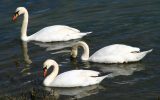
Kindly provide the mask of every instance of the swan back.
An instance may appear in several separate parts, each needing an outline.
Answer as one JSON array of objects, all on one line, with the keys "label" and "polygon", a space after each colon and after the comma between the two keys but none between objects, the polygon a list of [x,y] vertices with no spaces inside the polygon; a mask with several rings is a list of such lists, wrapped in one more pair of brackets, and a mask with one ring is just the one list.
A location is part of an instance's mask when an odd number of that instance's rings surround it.
[{"label": "swan back", "polygon": [[89,60],[93,62],[106,63],[122,63],[133,62],[141,60],[147,53],[151,52],[151,50],[144,52],[140,52],[140,49],[136,47],[129,46],[121,44],[116,44],[108,46],[107,46],[99,50],[92,55],[89,59]]},{"label": "swan back", "polygon": [[66,41],[74,39],[76,39],[81,38],[89,33],[85,32],[87,33],[82,33],[77,29],[67,26],[63,25],[55,25],[53,26],[49,26],[44,28],[40,30],[34,34],[30,36],[29,35],[29,40],[32,41],[38,41],[45,42],[60,41]]},{"label": "swan back", "polygon": [[110,45],[102,48],[94,53],[89,59],[90,61],[102,63],[123,63],[129,58],[133,58],[131,54],[131,52],[135,52],[135,51],[139,52],[141,50],[138,48],[129,46],[121,44],[112,44],[114,45]]},{"label": "swan back", "polygon": [[73,70],[69,71],[62,73],[56,77],[52,83],[51,82],[50,86],[57,87],[74,87],[87,86],[97,84],[101,82],[106,76],[107,78],[107,75],[105,76],[98,77],[99,73],[100,72],[89,70]]}]

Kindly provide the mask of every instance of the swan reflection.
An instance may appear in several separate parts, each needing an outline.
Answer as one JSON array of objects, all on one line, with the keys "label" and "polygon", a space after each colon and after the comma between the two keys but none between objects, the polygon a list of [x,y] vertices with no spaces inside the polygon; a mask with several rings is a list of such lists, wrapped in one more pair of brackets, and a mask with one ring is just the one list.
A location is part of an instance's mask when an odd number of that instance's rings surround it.
[{"label": "swan reflection", "polygon": [[[21,72],[24,73],[25,73],[25,71],[30,69],[30,67],[29,67],[32,62],[28,54],[28,46],[27,42],[22,42],[21,47],[22,47],[22,51],[23,59],[25,63],[25,66]],[[29,74],[31,73],[26,73]]]},{"label": "swan reflection", "polygon": [[55,88],[45,87],[45,90],[49,91],[50,93],[58,98],[61,96],[59,95],[70,96],[73,100],[73,98],[76,99],[82,98],[88,96],[95,94],[96,94],[101,90],[105,90],[105,88],[99,85],[91,85],[93,86],[82,87],[68,88]]},{"label": "swan reflection", "polygon": [[22,51],[25,63],[29,65],[32,63],[31,59],[29,58],[28,51],[28,46],[27,42],[22,42]]},{"label": "swan reflection", "polygon": [[77,40],[73,40],[61,42],[56,42],[48,43],[34,42],[34,44],[47,49],[46,50],[46,51],[50,51],[57,50],[69,47],[72,47],[75,43],[79,41],[80,40],[75,39]]},{"label": "swan reflection", "polygon": [[26,64],[30,65],[32,62],[28,54],[28,46],[27,42],[22,42],[22,51],[24,60]]},{"label": "swan reflection", "polygon": [[111,72],[112,73],[112,77],[118,76],[121,75],[128,76],[133,74],[134,72],[144,70],[144,65],[140,63],[132,63],[128,64],[113,64],[109,65],[103,64],[96,64],[92,66],[96,66],[96,68],[97,68],[101,71],[105,73],[107,72]]}]

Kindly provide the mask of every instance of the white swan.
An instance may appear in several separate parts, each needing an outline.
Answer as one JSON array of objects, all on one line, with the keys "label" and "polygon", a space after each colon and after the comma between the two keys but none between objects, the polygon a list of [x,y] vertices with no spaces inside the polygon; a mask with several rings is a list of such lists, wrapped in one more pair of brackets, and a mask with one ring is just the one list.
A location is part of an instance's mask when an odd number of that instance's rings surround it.
[{"label": "white swan", "polygon": [[[109,77],[109,73],[108,75],[100,76],[99,77],[100,73],[100,72],[89,70],[72,70],[62,73],[57,76],[59,70],[59,66],[58,65],[54,60],[50,59],[49,59],[44,62],[43,70],[44,72],[44,77],[45,77],[47,78],[45,78],[43,82],[44,86],[55,87],[80,87],[92,85],[100,83],[104,78]],[[47,70],[52,66],[54,70],[53,69],[52,73],[46,77],[46,74],[47,76]]]},{"label": "white swan", "polygon": [[96,52],[91,56],[89,58],[89,49],[88,45],[84,42],[82,41],[77,42],[72,48],[71,51],[71,57],[75,58],[77,57],[78,49],[79,46],[83,47],[84,51],[81,57],[82,60],[86,60],[94,62],[103,63],[120,63],[135,62],[141,60],[146,54],[151,52],[152,50],[153,49],[146,51],[140,52],[140,49],[136,47],[133,47],[121,44],[115,44],[107,46],[102,48]]},{"label": "white swan", "polygon": [[92,32],[88,32],[82,33],[77,29],[67,26],[63,25],[57,25],[46,27],[42,29],[34,34],[30,36],[27,36],[27,31],[28,21],[28,17],[29,17],[27,9],[23,7],[18,7],[15,12],[14,17],[13,15],[13,20],[17,20],[16,19],[19,15],[24,14],[24,17],[21,30],[21,40],[24,41],[36,41],[45,42],[60,41],[67,41],[73,39],[77,39],[82,37]]}]

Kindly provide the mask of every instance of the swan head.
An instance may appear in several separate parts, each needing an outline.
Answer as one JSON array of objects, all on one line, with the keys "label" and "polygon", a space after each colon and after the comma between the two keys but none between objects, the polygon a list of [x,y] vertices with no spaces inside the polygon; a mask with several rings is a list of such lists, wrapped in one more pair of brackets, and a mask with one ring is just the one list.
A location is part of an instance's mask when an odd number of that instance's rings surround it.
[{"label": "swan head", "polygon": [[26,12],[27,12],[26,8],[24,7],[18,7],[15,11],[14,15],[12,19],[14,22],[16,20],[18,16],[25,13]]},{"label": "swan head", "polygon": [[77,56],[78,51],[76,50],[78,50],[76,45],[72,47],[71,50],[71,54],[70,52],[71,58],[76,58]]},{"label": "swan head", "polygon": [[43,64],[43,74],[45,78],[47,75],[47,70],[52,66],[57,65],[59,64],[55,63],[57,62],[51,59],[47,59]]}]

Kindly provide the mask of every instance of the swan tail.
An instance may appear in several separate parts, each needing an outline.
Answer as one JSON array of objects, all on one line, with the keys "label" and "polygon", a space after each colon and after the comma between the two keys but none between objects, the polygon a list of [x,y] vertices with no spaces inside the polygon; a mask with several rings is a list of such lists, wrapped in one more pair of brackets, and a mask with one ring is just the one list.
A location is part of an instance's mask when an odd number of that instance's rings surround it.
[{"label": "swan tail", "polygon": [[89,34],[93,32],[81,32],[81,35],[84,36]]},{"label": "swan tail", "polygon": [[107,78],[111,78],[114,77],[112,73],[99,77],[99,81],[100,83],[103,79]]},{"label": "swan tail", "polygon": [[91,32],[84,32],[87,34],[93,33]]},{"label": "swan tail", "polygon": [[152,52],[153,49],[149,49],[151,50],[144,51],[136,54],[137,61],[138,61],[145,57],[148,53]]}]

